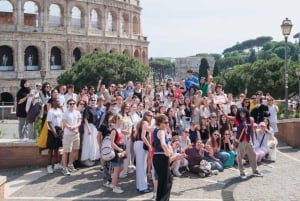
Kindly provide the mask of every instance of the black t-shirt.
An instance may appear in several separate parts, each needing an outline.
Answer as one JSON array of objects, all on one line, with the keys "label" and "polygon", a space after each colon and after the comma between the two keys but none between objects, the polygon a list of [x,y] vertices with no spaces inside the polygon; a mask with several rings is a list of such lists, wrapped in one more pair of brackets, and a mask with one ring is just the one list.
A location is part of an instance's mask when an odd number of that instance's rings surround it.
[{"label": "black t-shirt", "polygon": [[101,125],[99,129],[97,130],[102,133],[102,139],[105,138],[105,137],[110,135],[111,131],[111,129],[110,129],[106,126],[105,125]]},{"label": "black t-shirt", "polygon": [[88,107],[90,106],[86,107],[83,113],[83,119],[85,119],[85,117],[88,121],[88,123],[92,123],[92,124],[96,125],[97,120],[97,116],[96,109],[92,107]]},{"label": "black t-shirt", "polygon": [[23,98],[27,96],[26,95],[30,93],[30,88],[28,88],[22,87],[17,93],[17,97],[16,95],[17,100],[16,115],[18,117],[26,118],[25,117],[27,116],[26,107],[27,100],[20,104],[17,103]]}]

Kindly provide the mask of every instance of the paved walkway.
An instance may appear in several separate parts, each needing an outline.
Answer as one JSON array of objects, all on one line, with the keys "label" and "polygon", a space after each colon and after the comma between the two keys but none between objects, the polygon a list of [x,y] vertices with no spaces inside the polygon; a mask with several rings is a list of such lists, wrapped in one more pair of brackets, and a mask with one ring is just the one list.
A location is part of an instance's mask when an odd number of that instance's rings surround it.
[{"label": "paved walkway", "polygon": [[[290,146],[280,145],[277,154],[278,159],[276,163],[263,163],[258,168],[266,175],[262,178],[250,177],[246,180],[240,180],[238,172],[236,168],[227,169],[218,175],[202,179],[192,174],[184,178],[174,178],[174,182],[171,195],[171,200],[198,201],[240,200],[251,201],[273,200],[280,201],[292,200],[296,201],[300,200],[300,150],[289,147]],[[120,179],[120,186],[126,191],[122,194],[114,194],[111,190],[103,186],[102,176],[97,166],[79,170],[76,174],[69,177],[63,176],[60,171],[50,175],[46,173],[46,168],[41,168],[27,167],[11,170],[0,170],[0,175],[7,176],[8,182],[5,189],[5,200],[10,201],[18,200],[27,201],[52,200],[80,200],[84,201],[91,200],[100,200],[98,201],[110,200],[114,201],[123,200],[135,201],[142,200],[152,200],[152,193],[144,194],[138,193],[135,189],[135,174],[128,175],[128,178]],[[250,168],[247,168],[247,172],[251,172]]]}]

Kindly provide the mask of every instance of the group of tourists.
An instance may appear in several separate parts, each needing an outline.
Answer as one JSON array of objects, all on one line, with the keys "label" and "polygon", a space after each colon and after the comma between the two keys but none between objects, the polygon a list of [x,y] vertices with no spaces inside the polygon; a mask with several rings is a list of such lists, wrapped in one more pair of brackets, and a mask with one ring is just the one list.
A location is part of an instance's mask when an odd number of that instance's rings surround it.
[{"label": "group of tourists", "polygon": [[[88,166],[99,164],[103,172],[104,186],[111,188],[114,193],[123,193],[124,191],[118,184],[118,178],[124,178],[135,171],[136,177],[136,189],[142,193],[153,192],[157,200],[169,200],[172,184],[172,176],[183,177],[189,172],[196,174],[201,178],[216,174],[237,165],[242,179],[248,178],[243,165],[249,162],[254,176],[264,176],[257,170],[257,164],[266,161],[275,161],[277,140],[275,136],[277,130],[277,118],[278,108],[272,96],[259,91],[250,96],[246,91],[239,95],[238,100],[234,100],[233,94],[223,92],[222,84],[215,84],[211,75],[206,78],[199,79],[193,75],[193,71],[187,70],[187,78],[175,83],[170,79],[164,84],[155,85],[154,90],[150,84],[130,81],[125,84],[111,84],[107,86],[99,80],[98,86],[83,86],[77,95],[72,84],[61,85],[56,88],[52,88],[49,83],[37,84],[34,90],[30,89],[27,79],[21,81],[21,88],[17,95],[17,115],[19,119],[19,130],[20,138],[24,138],[24,126],[26,126],[26,102],[39,102],[43,107],[43,121],[48,125],[48,136],[49,162],[46,170],[51,174],[57,169],[62,169],[63,175],[72,175],[81,165]],[[104,160],[100,153],[104,151],[104,140],[109,135],[110,145],[116,156],[110,160]],[[62,160],[59,158],[58,149],[63,148]],[[35,139],[36,135],[33,130],[30,139]]]}]

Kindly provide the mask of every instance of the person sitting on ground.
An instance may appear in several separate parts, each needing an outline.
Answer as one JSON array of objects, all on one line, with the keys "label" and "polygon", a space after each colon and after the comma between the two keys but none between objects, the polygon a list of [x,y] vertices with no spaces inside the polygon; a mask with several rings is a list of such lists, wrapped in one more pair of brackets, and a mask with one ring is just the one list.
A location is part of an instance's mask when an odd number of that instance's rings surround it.
[{"label": "person sitting on ground", "polygon": [[209,152],[209,156],[205,158],[208,161],[212,163],[213,163],[214,167],[221,172],[224,170],[224,165],[228,160],[230,156],[229,157],[229,153],[220,150],[221,144],[221,136],[220,134],[216,129],[212,134],[208,140],[205,145],[206,148]]},{"label": "person sitting on ground", "polygon": [[181,177],[182,175],[180,171],[179,172],[179,168],[184,167],[186,167],[188,164],[188,162],[186,158],[185,159],[186,155],[185,153],[180,151],[180,147],[179,140],[175,138],[171,143],[172,151],[172,156],[170,158],[171,169],[173,173],[173,175],[178,176],[176,177]]},{"label": "person sitting on ground", "polygon": [[203,172],[205,171],[200,168],[200,162],[205,159],[203,158],[209,155],[209,154],[205,148],[204,149],[204,145],[201,140],[202,139],[197,139],[195,145],[196,146],[190,147],[185,150],[186,158],[188,161],[188,165],[189,171],[198,175],[202,178],[209,175],[211,173],[209,172]]},{"label": "person sitting on ground", "polygon": [[236,153],[234,150],[235,148],[233,144],[233,140],[231,138],[231,134],[230,130],[225,130],[222,138],[221,145],[221,150],[226,152],[230,154],[229,158],[226,163],[223,164],[224,168],[229,168],[233,166],[235,161]]}]

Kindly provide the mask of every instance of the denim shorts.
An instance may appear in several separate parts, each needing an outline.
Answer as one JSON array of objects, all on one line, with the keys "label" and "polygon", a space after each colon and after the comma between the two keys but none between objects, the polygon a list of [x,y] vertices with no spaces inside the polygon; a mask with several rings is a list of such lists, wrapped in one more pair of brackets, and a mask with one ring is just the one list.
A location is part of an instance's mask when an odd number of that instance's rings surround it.
[{"label": "denim shorts", "polygon": [[119,160],[121,161],[118,161],[114,162],[116,161],[111,161],[112,168],[113,167],[120,167],[124,164],[124,160]]}]

